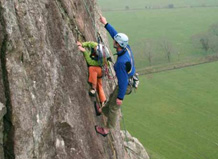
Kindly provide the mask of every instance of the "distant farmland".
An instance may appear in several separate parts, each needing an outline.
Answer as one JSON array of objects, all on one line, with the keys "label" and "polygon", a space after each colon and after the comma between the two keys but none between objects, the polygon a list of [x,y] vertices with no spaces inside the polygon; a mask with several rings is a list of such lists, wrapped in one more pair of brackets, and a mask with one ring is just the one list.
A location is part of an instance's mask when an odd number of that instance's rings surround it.
[{"label": "distant farmland", "polygon": [[137,137],[141,141],[148,151],[151,156],[151,159],[217,159],[218,157],[218,109],[218,90],[218,62],[212,62],[214,63],[205,64],[187,68],[142,76],[140,78],[140,87],[137,92],[125,98],[123,106],[122,105],[127,130],[129,130],[132,135]]},{"label": "distant farmland", "polygon": [[[214,24],[218,24],[218,7],[211,8],[203,7],[201,8],[191,8],[169,9],[149,10],[123,11],[107,12],[103,12],[103,14],[114,27],[120,32],[123,32],[129,35],[130,43],[133,49],[135,55],[136,65],[137,69],[141,69],[151,65],[151,66],[167,64],[172,63],[178,63],[190,61],[211,55],[216,55],[218,51],[214,51],[208,50],[207,52],[200,46],[197,47],[193,45],[192,37],[209,31],[210,26]],[[167,54],[167,50],[163,49],[167,47],[171,51],[170,55],[170,59],[168,59]],[[206,2],[209,4],[216,1],[211,1]],[[149,52],[151,61],[149,63]],[[117,1],[116,4],[121,2],[122,1]],[[142,3],[142,1],[138,1],[138,2]],[[175,3],[179,3],[177,0]]]},{"label": "distant farmland", "polygon": [[133,0],[135,1],[129,0],[118,0],[120,1],[114,0],[97,0],[102,9],[107,9],[105,10],[112,9],[110,10],[117,9],[125,9],[130,8],[128,9],[141,8],[152,8],[170,7],[193,7],[197,6],[199,7],[214,6],[218,6],[218,1],[216,0],[177,0]]},{"label": "distant farmland", "polygon": [[[112,25],[120,32],[126,33],[130,39],[130,44],[134,52],[136,68],[144,73],[152,72],[165,71],[140,76],[140,86],[136,93],[133,92],[130,96],[126,96],[122,108],[123,116],[125,120],[125,127],[131,134],[139,139],[145,147],[152,159],[218,159],[218,79],[218,62],[207,63],[199,65],[188,67],[187,66],[198,64],[204,62],[212,61],[217,58],[218,52],[218,36],[211,34],[218,31],[218,0],[162,0],[137,0],[133,1],[129,0],[97,0],[103,10],[114,10],[102,12],[103,14]],[[170,51],[170,56],[167,55],[166,51]],[[175,68],[186,67],[180,69],[170,70]],[[121,122],[122,129],[124,127],[122,120]],[[213,25],[215,28],[211,29]]]}]

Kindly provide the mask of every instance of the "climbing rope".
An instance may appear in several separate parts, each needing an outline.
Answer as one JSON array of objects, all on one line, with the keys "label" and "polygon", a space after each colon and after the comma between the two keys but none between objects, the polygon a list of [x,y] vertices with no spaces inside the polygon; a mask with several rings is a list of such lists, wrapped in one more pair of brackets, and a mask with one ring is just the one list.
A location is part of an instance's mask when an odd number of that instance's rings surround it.
[{"label": "climbing rope", "polygon": [[[115,147],[113,143],[114,143],[113,140],[114,142],[114,137],[113,137],[111,132],[110,134],[109,132],[108,137],[109,135],[108,142],[110,146],[113,151],[113,153],[114,159],[117,159],[118,158],[117,155]],[[105,126],[106,124],[106,120],[103,116],[103,120]]]},{"label": "climbing rope", "polygon": [[15,158],[15,155],[10,152],[4,145],[0,143],[0,145],[3,149],[4,153],[7,153],[3,155],[7,155],[6,154],[9,156],[11,157],[9,158]]},{"label": "climbing rope", "polygon": [[[90,8],[91,4],[91,2],[89,3],[89,7],[88,5],[85,0],[83,0],[83,2],[85,6],[86,10],[89,15],[89,17],[91,20],[93,24],[93,26],[95,30],[95,36],[97,40],[99,46],[100,43],[103,43],[104,45],[105,47],[105,45],[100,34],[97,29],[96,25],[95,18],[92,17],[95,17],[94,14],[91,13],[89,8]],[[110,65],[108,69],[108,67],[107,62],[103,61],[104,62],[100,61],[104,64],[104,67],[102,68],[104,73],[107,75],[108,79],[114,80],[115,85],[116,83],[115,79],[116,79],[114,75],[113,74],[113,70],[112,72],[111,67]],[[100,15],[99,11],[98,14]],[[94,11],[94,8],[93,9]]]},{"label": "climbing rope", "polygon": [[[113,72],[111,68],[110,64],[107,60],[106,54],[105,51],[105,47],[104,47],[103,48],[103,55],[104,59],[103,60],[105,61],[99,61],[105,65],[102,67],[102,69],[104,73],[104,75],[106,75],[108,79],[113,80],[115,85],[116,85],[116,77],[117,76],[113,75]],[[97,38],[98,46],[101,42],[103,45],[103,46],[105,46],[105,43],[104,43],[102,38],[100,34],[101,33],[97,33]],[[111,63],[114,64],[112,60],[111,58]]]},{"label": "climbing rope", "polygon": [[[129,141],[127,135],[127,130],[126,129],[124,117],[122,107],[121,108],[121,112],[123,124],[124,133],[125,135],[125,139],[127,144],[127,148],[129,148]],[[128,149],[126,149],[130,158],[131,159],[131,157],[130,153]]]},{"label": "climbing rope", "polygon": [[70,18],[64,10],[60,1],[56,0],[56,3],[58,8],[63,16],[64,17],[65,17],[66,22],[71,30],[75,32],[76,34],[76,39],[79,41],[83,41],[81,40],[85,39],[83,35],[78,28],[78,26],[76,24],[75,20]]},{"label": "climbing rope", "polygon": [[[95,30],[95,36],[97,40],[99,46],[100,43],[103,43],[104,47],[105,45],[100,34],[97,30],[96,23],[95,24],[95,19],[93,19],[94,15],[92,17],[92,15],[86,2],[84,1],[86,0],[83,0],[85,7],[88,13],[91,20],[92,20],[93,26]],[[108,69],[107,62],[108,61],[103,61],[105,64],[105,73],[106,73],[108,78],[110,79],[114,79],[113,80],[116,86],[116,83],[115,76],[112,75],[112,78],[111,75],[110,77],[109,70],[111,70],[111,72],[113,75],[110,65],[109,67],[110,69]],[[113,154],[115,158],[117,158],[117,154],[115,148],[115,146],[113,144],[114,139],[111,133],[109,135],[110,137],[108,141],[113,151]],[[103,53],[104,59],[106,55],[105,52],[105,47]],[[106,125],[106,122],[103,117],[104,124]]]},{"label": "climbing rope", "polygon": [[[95,18],[92,17],[95,17],[93,12],[93,14],[92,14],[89,8],[91,7],[91,2],[88,4],[90,4],[89,7],[85,0],[83,0],[83,2],[85,6],[86,10],[89,15],[90,20],[91,19],[93,27],[94,27],[95,32],[95,36],[96,40],[98,40],[97,37],[98,33],[96,25]],[[94,11],[94,8],[93,9]]]},{"label": "climbing rope", "polygon": [[76,32],[77,37],[75,38],[79,41],[83,41],[81,40],[84,39],[84,37],[80,31],[79,30],[77,26],[75,24],[75,29],[74,29]]}]

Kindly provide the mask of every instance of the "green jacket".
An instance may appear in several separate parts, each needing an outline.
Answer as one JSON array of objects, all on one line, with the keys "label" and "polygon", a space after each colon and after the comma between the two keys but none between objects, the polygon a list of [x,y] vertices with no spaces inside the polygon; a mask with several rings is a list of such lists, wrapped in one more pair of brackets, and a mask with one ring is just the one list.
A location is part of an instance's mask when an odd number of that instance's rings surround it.
[{"label": "green jacket", "polygon": [[91,49],[96,47],[98,44],[99,43],[93,42],[85,42],[83,43],[82,44],[82,48],[83,46],[86,50],[87,51],[83,52],[85,58],[89,66],[100,66],[100,65],[99,61],[97,61],[93,59],[90,57],[91,53]]}]

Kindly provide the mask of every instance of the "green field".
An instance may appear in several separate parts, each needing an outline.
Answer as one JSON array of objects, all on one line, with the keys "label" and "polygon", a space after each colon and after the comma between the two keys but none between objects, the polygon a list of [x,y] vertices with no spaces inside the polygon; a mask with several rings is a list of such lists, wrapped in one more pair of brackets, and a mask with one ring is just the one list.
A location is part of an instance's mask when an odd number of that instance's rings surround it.
[{"label": "green field", "polygon": [[[155,9],[120,11],[107,12],[103,12],[103,14],[112,25],[120,32],[124,32],[129,36],[130,40],[130,44],[134,52],[136,64],[136,68],[139,69],[147,67],[149,64],[146,55],[147,48],[145,44],[148,39],[152,40],[151,48],[152,52],[152,66],[161,64],[168,63],[166,55],[161,46],[161,41],[166,40],[170,42],[172,50],[171,57],[171,63],[174,63],[184,61],[191,61],[194,59],[204,57],[213,54],[217,54],[217,52],[210,52],[205,53],[202,49],[194,47],[192,41],[192,36],[203,32],[207,32],[210,26],[214,24],[218,23],[218,7],[202,7],[198,8],[188,8],[166,9]],[[209,4],[218,4],[218,0],[217,2],[211,0],[206,2]],[[104,1],[104,6],[110,7],[110,4],[106,5],[108,1]],[[140,3],[133,2],[139,6],[142,1],[137,1]],[[123,1],[116,1],[117,6]],[[157,0],[151,3],[159,3]],[[179,4],[181,1],[176,1],[175,3]],[[132,6],[132,1],[128,1]],[[202,3],[207,1],[202,0]],[[198,2],[193,0],[192,2]]]},{"label": "green field", "polygon": [[131,8],[143,8],[146,6],[166,6],[170,4],[174,4],[175,7],[193,6],[209,6],[213,5],[216,6],[218,5],[218,1],[216,0],[133,0],[135,1],[131,0],[97,0],[97,1],[102,8],[103,9],[123,9],[127,6],[129,6]]},{"label": "green field", "polygon": [[[142,76],[140,78],[140,86],[137,92],[125,97],[124,103],[122,109],[124,115],[126,128],[131,134],[139,139],[145,147],[152,159],[218,159],[218,82],[218,61],[212,63],[204,64],[191,67]],[[152,66],[158,67],[162,67],[179,63],[188,63],[191,61],[196,61],[209,55],[217,55],[218,51],[205,51],[194,46],[192,40],[193,35],[198,35],[203,32],[207,33],[211,25],[218,23],[218,0],[212,0],[134,0],[136,1],[128,0],[99,0],[97,1],[103,10],[103,14],[112,25],[116,28],[118,32],[125,32],[129,37],[131,46],[133,50],[135,58],[135,63],[138,70],[149,66],[148,58],[145,56],[148,51],[152,51]],[[162,40],[166,40],[171,43],[172,51],[170,64],[167,60],[166,56],[161,45]],[[169,9],[165,8],[170,4],[174,4],[174,9]],[[146,43],[149,41],[151,45],[148,47]]]},{"label": "green field", "polygon": [[139,139],[145,147],[152,159],[218,159],[218,99],[217,101],[218,94],[218,62],[210,63],[182,69],[143,76],[140,77],[140,86],[136,93],[131,94],[131,96],[126,96],[122,107],[124,115],[126,128],[131,134]]}]

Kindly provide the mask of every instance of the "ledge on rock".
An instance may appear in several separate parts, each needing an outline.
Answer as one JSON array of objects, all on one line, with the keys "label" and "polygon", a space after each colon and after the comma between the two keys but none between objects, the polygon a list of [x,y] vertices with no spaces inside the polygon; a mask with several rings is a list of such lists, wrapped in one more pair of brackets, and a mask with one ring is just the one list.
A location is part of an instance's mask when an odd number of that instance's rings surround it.
[{"label": "ledge on rock", "polygon": [[139,141],[137,138],[131,136],[129,132],[127,131],[121,131],[121,135],[124,141],[124,146],[126,150],[126,154],[127,153],[129,154],[125,156],[128,156],[127,159],[129,158],[134,159],[149,159],[149,158],[148,154],[143,146]]}]

